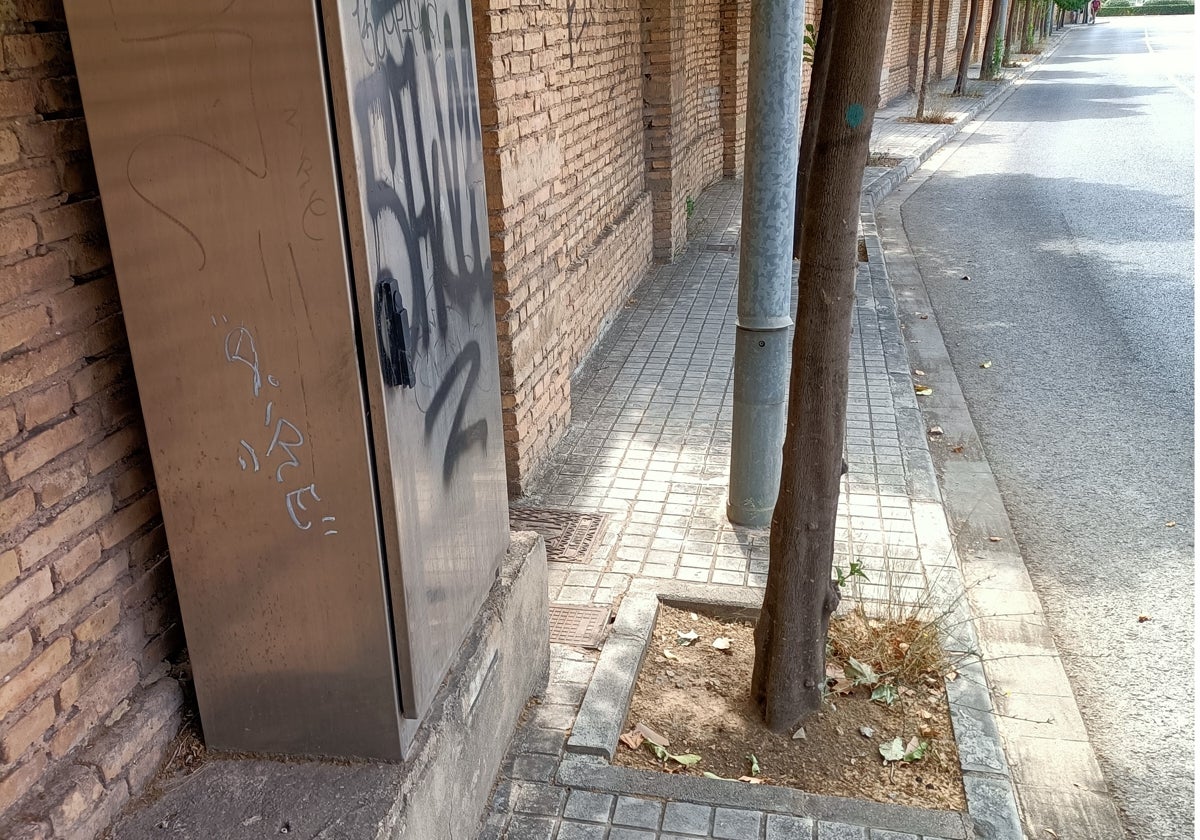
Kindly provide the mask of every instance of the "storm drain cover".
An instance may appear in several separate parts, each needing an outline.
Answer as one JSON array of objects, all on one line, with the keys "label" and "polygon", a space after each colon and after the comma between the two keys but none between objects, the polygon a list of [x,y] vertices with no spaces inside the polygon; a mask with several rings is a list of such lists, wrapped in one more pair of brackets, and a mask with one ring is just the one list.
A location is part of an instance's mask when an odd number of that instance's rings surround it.
[{"label": "storm drain cover", "polygon": [[546,543],[547,559],[551,561],[574,563],[586,563],[591,557],[601,537],[607,518],[606,514],[577,512],[561,510],[530,508],[512,508],[510,514],[511,525],[517,530],[532,530],[542,535]]},{"label": "storm drain cover", "polygon": [[551,604],[549,608],[549,642],[598,649],[603,638],[604,630],[608,623],[610,608],[606,606],[576,605],[569,604]]}]

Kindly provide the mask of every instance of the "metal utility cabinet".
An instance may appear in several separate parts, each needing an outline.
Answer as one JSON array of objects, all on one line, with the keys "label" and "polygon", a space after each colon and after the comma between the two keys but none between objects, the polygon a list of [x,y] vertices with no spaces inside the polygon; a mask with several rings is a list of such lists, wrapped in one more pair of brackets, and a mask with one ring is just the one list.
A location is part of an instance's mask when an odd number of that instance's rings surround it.
[{"label": "metal utility cabinet", "polygon": [[67,0],[68,21],[206,738],[214,748],[400,759],[493,581],[509,539],[492,284],[470,6],[467,0]]}]

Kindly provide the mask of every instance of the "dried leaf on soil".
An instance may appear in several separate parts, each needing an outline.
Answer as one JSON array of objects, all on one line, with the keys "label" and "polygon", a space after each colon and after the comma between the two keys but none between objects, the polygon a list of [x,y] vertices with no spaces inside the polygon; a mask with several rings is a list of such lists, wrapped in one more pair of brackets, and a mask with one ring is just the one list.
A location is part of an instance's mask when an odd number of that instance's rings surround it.
[{"label": "dried leaf on soil", "polygon": [[1150,621],[1152,617],[1142,614],[1144,615],[1139,615],[1137,619],[1139,623],[1144,623]]},{"label": "dried leaf on soil", "polygon": [[752,784],[763,784],[763,779],[755,777],[749,776],[740,776],[738,781],[746,782]]},{"label": "dried leaf on soil", "polygon": [[933,389],[926,385],[914,385],[914,389],[916,394],[922,396],[930,395],[933,393]]},{"label": "dried leaf on soil", "polygon": [[750,763],[750,774],[753,776],[759,776],[761,772],[756,756],[753,754],[748,754],[747,757]]},{"label": "dried leaf on soil", "polygon": [[944,434],[943,429],[939,426],[934,426],[929,427],[928,434],[932,437],[940,436]]},{"label": "dried leaf on soil", "polygon": [[845,668],[846,676],[852,681],[854,685],[875,685],[879,680],[879,678],[870,665],[862,662],[853,657],[849,657]]},{"label": "dried leaf on soil", "polygon": [[644,736],[635,730],[631,730],[623,734],[619,737],[620,742],[624,744],[631,749],[636,749],[640,747],[644,740]]},{"label": "dried leaf on soil", "polygon": [[727,651],[731,648],[731,640],[724,637],[717,637],[712,643],[712,647],[718,650]]},{"label": "dried leaf on soil", "polygon": [[699,638],[699,634],[694,630],[690,630],[687,632],[676,631],[680,646],[687,646],[691,644]]},{"label": "dried leaf on soil", "polygon": [[894,686],[890,684],[883,684],[876,687],[872,692],[870,698],[873,701],[880,702],[890,706],[899,699],[899,694]]},{"label": "dried leaf on soil", "polygon": [[807,738],[807,735],[805,731],[804,727],[801,726],[793,733],[792,738],[794,740],[803,740]]},{"label": "dried leaf on soil", "polygon": [[670,660],[675,660],[679,658],[672,652],[668,649],[664,649],[662,652],[663,658]]},{"label": "dried leaf on soil", "polygon": [[869,739],[873,738],[875,731],[872,727],[867,726],[863,726],[859,728],[860,733],[866,738]]},{"label": "dried leaf on soil", "polygon": [[990,360],[980,363],[979,367],[983,369],[988,369],[992,366],[992,362]]},{"label": "dried leaf on soil", "polygon": [[904,755],[904,746],[901,739],[898,737],[879,746],[879,752],[885,761],[899,761],[903,759]]}]

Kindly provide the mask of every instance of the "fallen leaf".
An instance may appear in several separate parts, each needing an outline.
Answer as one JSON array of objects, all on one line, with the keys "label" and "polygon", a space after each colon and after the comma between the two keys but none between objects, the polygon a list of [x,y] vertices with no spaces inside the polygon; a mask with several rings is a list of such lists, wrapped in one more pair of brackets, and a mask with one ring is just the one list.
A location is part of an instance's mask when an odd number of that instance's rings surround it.
[{"label": "fallen leaf", "polygon": [[677,631],[678,640],[680,645],[686,646],[691,644],[699,638],[699,634],[694,630],[690,630],[686,633]]},{"label": "fallen leaf", "polygon": [[668,649],[664,649],[662,652],[663,658],[670,660],[677,660],[678,658],[673,652]]},{"label": "fallen leaf", "polygon": [[673,760],[682,765],[687,766],[692,766],[701,761],[701,756],[694,754],[684,754],[680,755],[674,755],[668,756]]},{"label": "fallen leaf", "polygon": [[903,743],[898,736],[891,741],[881,744],[878,748],[879,752],[885,761],[899,761],[903,759],[905,752]]},{"label": "fallen leaf", "polygon": [[944,675],[947,682],[953,682],[957,679],[958,675],[957,671],[952,669]]},{"label": "fallen leaf", "polygon": [[1177,526],[1177,522],[1173,521],[1169,521],[1166,523],[1166,527],[1171,528],[1173,528]]},{"label": "fallen leaf", "polygon": [[928,434],[932,437],[940,436],[944,434],[943,429],[939,426],[931,426],[928,431]]},{"label": "fallen leaf", "polygon": [[699,620],[699,616],[698,614],[693,612],[694,613],[689,613],[689,616],[690,620],[694,621],[698,621]]},{"label": "fallen leaf", "polygon": [[624,744],[631,749],[638,749],[642,744],[645,737],[635,730],[630,731],[622,734],[619,738],[620,742]]},{"label": "fallen leaf", "polygon": [[914,736],[910,741],[905,749],[903,757],[904,761],[917,761],[924,757],[929,749],[929,742],[925,741],[920,741]]},{"label": "fallen leaf", "polygon": [[669,756],[669,752],[661,746],[650,741],[646,741],[645,743],[657,757],[661,761],[665,762]]},{"label": "fallen leaf", "polygon": [[[829,690],[835,694],[849,694],[851,691],[854,685],[849,679],[837,679]],[[834,707],[834,711],[836,711],[836,707]]]},{"label": "fallen leaf", "polygon": [[849,657],[845,669],[847,677],[849,677],[855,685],[873,685],[878,682],[879,678],[870,665],[861,662],[853,657]]},{"label": "fallen leaf", "polygon": [[763,779],[755,777],[749,776],[741,776],[737,781],[746,782],[752,784],[763,784]]},{"label": "fallen leaf", "polygon": [[988,369],[992,366],[992,362],[990,360],[980,363],[979,367],[983,369]]},{"label": "fallen leaf", "polygon": [[748,754],[747,757],[750,763],[750,775],[757,777],[762,772],[755,754]]},{"label": "fallen leaf", "polygon": [[720,776],[714,773],[707,771],[703,771],[702,775],[706,778],[714,779],[719,780],[728,781],[733,780],[728,778]]},{"label": "fallen leaf", "polygon": [[933,716],[932,712],[925,710],[921,710],[921,717],[926,720],[930,720]]},{"label": "fallen leaf", "polygon": [[962,453],[964,449],[964,445],[956,445],[951,447],[951,451],[955,453]]},{"label": "fallen leaf", "polygon": [[992,542],[999,542],[1003,539],[1002,538],[998,536],[989,536],[989,541]]},{"label": "fallen leaf", "polygon": [[1049,828],[1043,828],[1043,830],[1056,840],[1061,836],[1053,830]]},{"label": "fallen leaf", "polygon": [[792,738],[794,740],[805,740],[807,737],[805,729],[802,725],[793,733]]},{"label": "fallen leaf", "polygon": [[712,643],[712,647],[718,650],[725,651],[729,650],[731,646],[731,639],[724,637],[717,637]]},{"label": "fallen leaf", "polygon": [[925,375],[925,371],[918,369],[914,369],[913,373],[917,376],[923,376]]},{"label": "fallen leaf", "polygon": [[914,390],[917,395],[925,396],[933,394],[933,389],[927,385],[918,384],[914,386]]},{"label": "fallen leaf", "polygon": [[640,722],[634,726],[634,730],[640,734],[649,742],[660,747],[666,747],[670,745],[669,738],[660,734],[645,724]]},{"label": "fallen leaf", "polygon": [[922,320],[927,320],[929,316],[926,314],[922,314],[918,317]]},{"label": "fallen leaf", "polygon": [[870,700],[880,702],[890,706],[899,699],[899,695],[895,687],[889,684],[883,684],[876,687],[871,693]]},{"label": "fallen leaf", "polygon": [[875,733],[875,731],[872,727],[868,726],[861,726],[859,729],[860,733],[866,738],[869,739],[873,737]]},{"label": "fallen leaf", "polygon": [[839,680],[847,678],[844,669],[834,664],[826,664],[826,671],[827,677]]},{"label": "fallen leaf", "polygon": [[1138,616],[1138,623],[1144,623],[1150,621],[1151,617],[1143,614]]}]

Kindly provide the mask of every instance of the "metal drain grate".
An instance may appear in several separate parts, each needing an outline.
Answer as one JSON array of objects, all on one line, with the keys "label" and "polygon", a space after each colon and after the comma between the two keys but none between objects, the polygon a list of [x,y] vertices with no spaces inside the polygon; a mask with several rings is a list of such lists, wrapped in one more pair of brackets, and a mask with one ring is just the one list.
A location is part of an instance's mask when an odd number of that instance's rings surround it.
[{"label": "metal drain grate", "polygon": [[519,530],[532,530],[542,535],[546,543],[548,561],[575,563],[586,563],[591,557],[599,541],[608,518],[606,514],[573,512],[563,510],[528,508],[512,508],[510,514],[510,522],[513,528]]},{"label": "metal drain grate", "polygon": [[549,642],[599,649],[610,614],[610,608],[606,606],[552,604],[549,608]]}]

